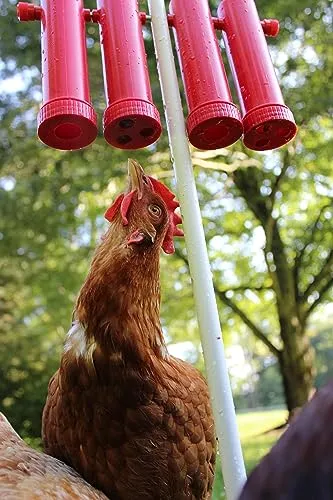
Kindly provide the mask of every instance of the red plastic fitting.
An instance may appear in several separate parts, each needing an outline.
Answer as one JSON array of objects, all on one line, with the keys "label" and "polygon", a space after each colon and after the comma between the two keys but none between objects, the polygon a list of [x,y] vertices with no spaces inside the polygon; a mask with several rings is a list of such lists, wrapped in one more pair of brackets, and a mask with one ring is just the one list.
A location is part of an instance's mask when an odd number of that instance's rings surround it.
[{"label": "red plastic fitting", "polygon": [[[265,19],[261,21],[260,21],[263,31],[265,35],[271,37],[275,37],[278,35],[279,31],[279,21],[275,19]],[[212,17],[214,28],[217,30],[224,30],[224,22],[221,18]]]},{"label": "red plastic fitting", "polygon": [[208,4],[206,0],[191,0],[191,6],[187,0],[170,0],[170,11],[173,16],[173,24],[177,47],[177,51],[182,73],[189,113],[187,120],[187,130],[190,143],[200,149],[216,149],[231,145],[241,137],[243,130],[241,119],[238,109],[232,100]]},{"label": "red plastic fitting", "polygon": [[147,21],[147,13],[145,12],[140,12],[139,14],[142,25],[145,25]]},{"label": "red plastic fitting", "polygon": [[100,19],[100,11],[97,9],[84,9],[85,19],[86,23],[87,22],[99,23]]},{"label": "red plastic fitting", "polygon": [[18,19],[22,22],[30,21],[41,20],[42,16],[42,7],[38,6],[24,2],[19,2],[17,6],[17,15]]},{"label": "red plastic fitting", "polygon": [[[292,112],[285,104],[280,89],[274,70],[259,17],[253,0],[223,0],[218,8],[218,16],[222,19],[224,32],[223,36],[243,115],[244,136],[243,140],[245,145],[250,149],[261,151],[275,149],[287,143],[295,136],[297,129]],[[278,27],[273,21],[270,25],[269,30],[274,33]]]},{"label": "red plastic fitting", "polygon": [[280,26],[279,25],[279,21],[275,19],[265,19],[261,21],[261,24],[264,34],[269,37],[275,37],[278,35]]},{"label": "red plastic fitting", "polygon": [[159,114],[157,108],[153,105],[142,32],[142,23],[138,7],[137,0],[97,0],[100,17],[100,28],[105,90],[107,103],[103,121],[105,140],[115,147],[122,149],[136,149],[145,147],[155,142],[161,134],[161,127]]},{"label": "red plastic fitting", "polygon": [[95,112],[91,104],[89,88],[85,32],[85,11],[81,0],[41,0],[41,7],[25,3],[18,4],[18,16],[20,20],[42,20],[41,36],[42,56],[42,81],[43,103],[38,116],[38,135],[42,142],[51,147],[63,150],[70,150],[83,148],[93,142],[97,135],[97,121]]}]

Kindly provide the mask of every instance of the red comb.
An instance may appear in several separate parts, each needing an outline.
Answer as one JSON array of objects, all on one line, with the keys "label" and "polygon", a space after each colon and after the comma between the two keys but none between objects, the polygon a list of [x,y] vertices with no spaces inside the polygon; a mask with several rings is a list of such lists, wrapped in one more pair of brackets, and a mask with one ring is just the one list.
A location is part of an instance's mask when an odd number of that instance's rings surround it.
[{"label": "red comb", "polygon": [[120,208],[121,217],[122,215],[123,225],[128,225],[127,213],[129,209],[135,191],[131,191],[125,195],[123,194],[119,195],[111,206],[107,210],[103,216],[110,222],[114,219]]},{"label": "red comb", "polygon": [[114,219],[120,207],[124,197],[124,194],[120,194],[115,200],[112,205],[108,208],[104,215],[105,219],[106,219],[110,222]]},{"label": "red comb", "polygon": [[[178,236],[183,236],[184,234],[182,230],[177,227],[177,225],[182,223],[181,217],[174,210],[179,207],[179,203],[175,199],[175,195],[162,183],[150,176],[145,176],[149,182],[151,189],[161,197],[165,203],[169,214],[169,225],[162,246],[165,253],[170,254],[174,252],[175,248],[174,249],[173,237]],[[128,224],[127,214],[131,204],[135,191],[131,191],[127,195],[122,194],[118,196],[114,202],[105,213],[105,218],[110,222],[115,218],[116,214],[120,211],[124,226]]]}]

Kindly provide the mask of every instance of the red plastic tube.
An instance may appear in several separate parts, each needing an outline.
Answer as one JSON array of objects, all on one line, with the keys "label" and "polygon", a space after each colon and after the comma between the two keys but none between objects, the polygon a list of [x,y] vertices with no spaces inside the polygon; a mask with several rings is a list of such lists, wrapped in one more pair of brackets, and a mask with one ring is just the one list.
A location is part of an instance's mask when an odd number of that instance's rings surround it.
[{"label": "red plastic tube", "polygon": [[42,80],[43,104],[38,116],[38,136],[45,144],[54,148],[65,150],[80,149],[93,142],[97,134],[96,115],[90,100],[85,34],[85,21],[82,0],[41,0],[41,7],[26,3],[19,3],[17,8],[18,16],[21,21],[41,20],[42,26],[41,38],[42,52]]},{"label": "red plastic tube", "polygon": [[150,145],[158,139],[161,133],[160,117],[157,109],[152,102],[152,98],[142,32],[142,25],[138,7],[137,0],[97,0],[100,28],[105,90],[107,101],[107,108],[104,114],[104,134],[106,141],[117,148],[126,149],[137,149]]},{"label": "red plastic tube", "polygon": [[189,113],[187,120],[187,130],[190,142],[199,149],[215,149],[231,145],[241,137],[243,130],[241,119],[238,109],[232,101],[231,95],[224,68],[207,0],[170,0],[170,11],[173,16],[173,24],[177,47],[178,56],[182,72]]},{"label": "red plastic tube", "polygon": [[293,115],[289,108],[285,105],[268,50],[262,26],[253,0],[222,0],[218,10],[218,16],[223,20],[224,39],[238,94],[243,114],[244,137],[243,141],[248,148],[261,151],[277,148],[287,143],[295,136],[297,129]]}]

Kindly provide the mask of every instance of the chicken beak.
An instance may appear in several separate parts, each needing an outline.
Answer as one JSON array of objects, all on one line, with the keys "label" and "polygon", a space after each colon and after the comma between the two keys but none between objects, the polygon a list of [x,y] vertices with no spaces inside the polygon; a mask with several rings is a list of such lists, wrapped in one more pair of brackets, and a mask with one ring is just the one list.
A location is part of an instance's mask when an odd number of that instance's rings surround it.
[{"label": "chicken beak", "polygon": [[141,199],[143,194],[143,180],[144,172],[142,168],[139,163],[135,160],[131,159],[128,159],[128,172],[130,183],[129,187],[130,191],[132,191],[136,190],[138,193],[138,199]]}]

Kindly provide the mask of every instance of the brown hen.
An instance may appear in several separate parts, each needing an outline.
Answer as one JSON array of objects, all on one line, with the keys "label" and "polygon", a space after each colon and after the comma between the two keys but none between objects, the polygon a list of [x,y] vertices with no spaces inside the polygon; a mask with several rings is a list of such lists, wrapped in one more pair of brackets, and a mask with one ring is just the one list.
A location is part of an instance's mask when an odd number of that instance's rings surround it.
[{"label": "brown hen", "polygon": [[173,195],[164,185],[145,174],[139,164],[129,160],[130,187],[126,194],[120,195],[105,214],[111,225],[92,261],[91,268],[77,300],[74,325],[68,334],[59,370],[50,381],[48,396],[43,416],[43,436],[45,451],[73,466],[92,484],[98,487],[113,500],[155,499],[163,500],[208,499],[212,489],[215,459],[215,441],[213,421],[206,382],[197,370],[188,364],[169,355],[163,337],[159,315],[160,308],[159,255],[162,247],[167,254],[174,251],[173,236],[182,234],[177,225],[182,221],[174,211],[178,205]]},{"label": "brown hen", "polygon": [[58,460],[45,454],[32,449],[18,436],[5,417],[0,412],[0,499],[7,500],[39,500],[60,499],[87,500],[107,500],[106,496],[91,486],[78,475],[74,470]]},{"label": "brown hen", "polygon": [[333,500],[333,381],[317,392],[313,398],[292,421],[288,428],[273,448],[254,470],[249,477],[238,500]]}]

